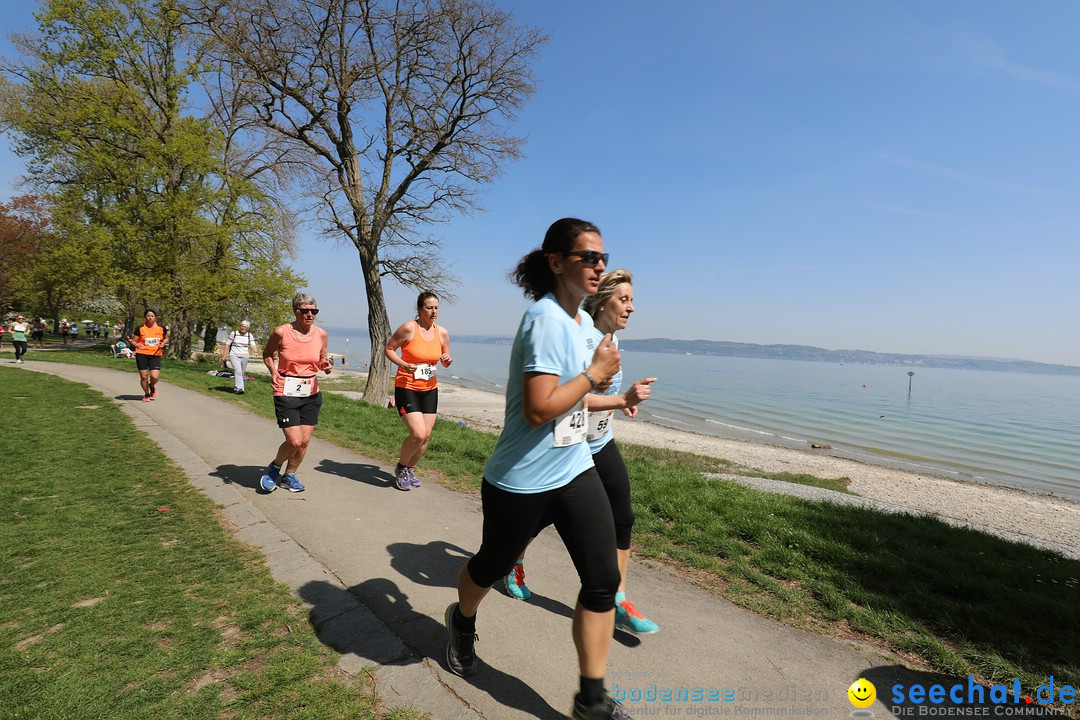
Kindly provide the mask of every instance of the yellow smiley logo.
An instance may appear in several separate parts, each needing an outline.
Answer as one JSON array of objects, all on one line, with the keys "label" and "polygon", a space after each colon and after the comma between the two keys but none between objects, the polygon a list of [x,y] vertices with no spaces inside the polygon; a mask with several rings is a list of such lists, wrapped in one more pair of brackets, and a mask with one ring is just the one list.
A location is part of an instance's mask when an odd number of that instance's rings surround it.
[{"label": "yellow smiley logo", "polygon": [[873,703],[876,698],[876,688],[872,683],[863,678],[858,678],[848,689],[847,693],[849,700],[854,707],[863,709],[868,707]]}]

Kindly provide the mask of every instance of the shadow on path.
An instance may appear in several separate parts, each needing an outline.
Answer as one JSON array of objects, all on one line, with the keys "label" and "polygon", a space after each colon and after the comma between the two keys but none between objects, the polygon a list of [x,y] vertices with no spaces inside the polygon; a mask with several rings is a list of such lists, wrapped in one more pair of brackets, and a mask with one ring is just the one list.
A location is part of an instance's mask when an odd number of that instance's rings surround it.
[{"label": "shadow on path", "polygon": [[375,465],[363,463],[343,463],[323,458],[315,469],[318,471],[381,488],[393,488],[394,478],[388,473]]},{"label": "shadow on path", "polygon": [[[384,665],[407,665],[417,663],[426,658],[446,672],[445,655],[447,633],[442,623],[415,611],[406,596],[393,581],[384,578],[374,578],[343,591],[324,581],[309,582],[300,588],[300,596],[311,605],[310,620],[320,641],[341,653],[351,653]],[[482,658],[482,646],[478,642],[479,672],[465,682],[488,694],[498,703],[538,718],[564,718],[563,714],[557,711],[524,682],[485,663]],[[373,627],[372,615],[390,628],[396,638],[390,639]],[[398,638],[404,645],[404,654],[397,642]],[[357,598],[364,604],[356,608]]]},{"label": "shadow on path", "polygon": [[464,562],[473,556],[461,547],[443,541],[432,541],[425,545],[406,543],[394,543],[386,546],[391,557],[390,566],[406,578],[417,584],[433,587],[440,587],[456,589],[459,572]]},{"label": "shadow on path", "polygon": [[266,469],[264,466],[242,466],[230,464],[219,465],[215,471],[210,473],[211,477],[219,478],[226,484],[231,484],[259,491],[259,481]]},{"label": "shadow on path", "polygon": [[[463,563],[472,557],[471,553],[456,545],[441,541],[434,541],[424,545],[405,543],[388,544],[387,549],[391,556],[391,567],[416,584],[435,587],[456,588],[458,575]],[[520,601],[571,620],[575,611],[561,601],[534,592],[528,600]],[[616,630],[614,640],[627,647],[638,647],[642,640],[635,635],[621,630]],[[508,595],[500,581],[491,590],[502,596],[502,600],[518,601]],[[489,595],[485,602],[499,602]],[[574,571],[571,565],[569,571]]]}]

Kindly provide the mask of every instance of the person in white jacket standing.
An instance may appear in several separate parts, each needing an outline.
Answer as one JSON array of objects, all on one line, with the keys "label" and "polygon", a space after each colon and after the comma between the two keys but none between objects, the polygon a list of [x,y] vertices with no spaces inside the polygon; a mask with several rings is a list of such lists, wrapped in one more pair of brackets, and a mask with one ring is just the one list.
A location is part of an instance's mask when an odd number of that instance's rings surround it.
[{"label": "person in white jacket standing", "polygon": [[231,362],[234,378],[234,393],[239,394],[245,394],[244,377],[250,356],[259,351],[250,330],[250,322],[245,320],[240,323],[238,329],[228,333],[222,355],[223,364],[227,359]]}]

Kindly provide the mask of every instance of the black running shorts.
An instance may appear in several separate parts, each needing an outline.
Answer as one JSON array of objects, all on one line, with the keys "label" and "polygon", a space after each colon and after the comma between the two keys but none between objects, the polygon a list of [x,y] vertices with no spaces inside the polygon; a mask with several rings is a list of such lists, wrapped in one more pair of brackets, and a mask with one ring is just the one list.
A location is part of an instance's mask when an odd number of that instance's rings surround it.
[{"label": "black running shorts", "polygon": [[403,416],[410,413],[419,412],[425,414],[437,414],[438,400],[438,387],[425,391],[419,391],[405,388],[395,387],[394,397],[396,410]]},{"label": "black running shorts", "polygon": [[138,354],[138,353],[134,356],[136,357],[137,369],[141,371],[151,371],[155,370],[160,371],[161,367],[161,355],[156,355]]},{"label": "black running shorts", "polygon": [[320,408],[322,403],[321,392],[305,397],[274,396],[275,414],[279,428],[308,425],[313,426],[317,425]]}]

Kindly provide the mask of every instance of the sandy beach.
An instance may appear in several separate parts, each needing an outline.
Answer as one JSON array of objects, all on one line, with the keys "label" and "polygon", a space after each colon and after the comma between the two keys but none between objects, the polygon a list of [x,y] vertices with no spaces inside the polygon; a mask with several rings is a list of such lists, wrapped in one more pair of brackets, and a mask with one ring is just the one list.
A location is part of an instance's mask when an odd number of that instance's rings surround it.
[{"label": "sandy beach", "polygon": [[[963,482],[830,456],[829,450],[797,449],[750,441],[701,435],[626,418],[617,413],[613,431],[620,442],[691,452],[728,460],[746,471],[805,473],[821,477],[848,477],[851,481],[849,489],[868,502],[860,503],[888,511],[933,515],[954,525],[967,526],[1013,540],[1055,550],[1071,558],[1080,559],[1080,504],[1063,498],[988,485]],[[439,416],[467,423],[470,427],[497,432],[502,426],[504,403],[502,395],[440,382]],[[787,486],[796,495],[842,501],[851,496],[791,484],[745,481],[765,489]]]}]

